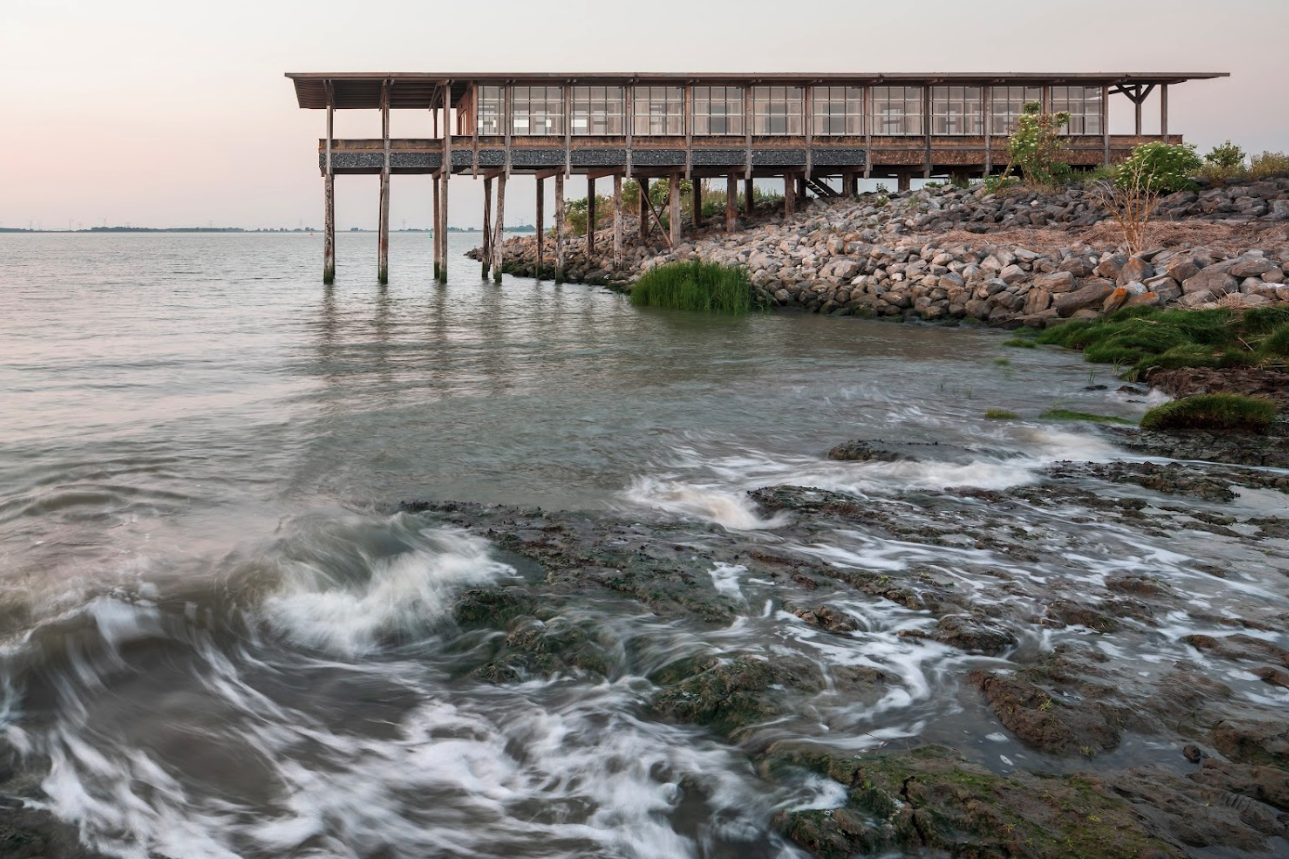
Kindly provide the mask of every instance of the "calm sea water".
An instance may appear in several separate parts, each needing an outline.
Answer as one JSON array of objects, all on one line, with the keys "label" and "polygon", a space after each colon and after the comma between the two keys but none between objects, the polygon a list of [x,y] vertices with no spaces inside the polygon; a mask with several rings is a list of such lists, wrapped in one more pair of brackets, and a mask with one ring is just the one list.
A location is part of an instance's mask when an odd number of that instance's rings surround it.
[{"label": "calm sea water", "polygon": [[[681,518],[699,527],[770,528],[742,498],[747,488],[789,481],[879,494],[962,485],[1007,486],[1030,481],[1052,459],[1115,456],[1112,446],[1086,431],[984,421],[990,406],[1033,414],[1055,405],[1133,416],[1144,408],[1104,391],[1087,391],[1089,368],[1072,355],[1038,351],[1002,367],[1001,334],[786,314],[725,318],[633,309],[623,297],[590,286],[481,281],[468,236],[453,235],[449,284],[431,285],[429,236],[395,234],[389,287],[375,284],[375,236],[341,234],[337,285],[320,284],[321,237],[304,235],[0,235],[0,731],[34,771],[25,796],[80,826],[87,844],[128,857],[797,856],[768,826],[775,809],[840,802],[833,785],[764,785],[741,752],[701,731],[642,718],[643,678],[597,683],[462,684],[428,637],[420,649],[389,651],[383,636],[445,613],[458,590],[515,574],[483,540],[388,512],[403,498],[452,499]],[[877,725],[913,737],[938,705],[927,680],[952,655],[932,646],[913,653],[896,634],[927,619],[867,605],[874,619],[855,646],[906,680]],[[848,438],[937,441],[968,454],[901,467],[829,463],[822,453]],[[872,544],[837,539],[811,550],[838,559]],[[769,615],[728,636],[768,637]]]}]

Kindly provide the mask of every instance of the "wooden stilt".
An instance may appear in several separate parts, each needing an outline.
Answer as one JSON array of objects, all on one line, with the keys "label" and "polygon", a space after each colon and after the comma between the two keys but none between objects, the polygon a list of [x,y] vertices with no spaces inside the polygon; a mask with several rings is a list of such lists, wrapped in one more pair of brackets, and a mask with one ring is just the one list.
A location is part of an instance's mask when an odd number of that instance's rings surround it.
[{"label": "wooden stilt", "polygon": [[496,220],[491,248],[491,253],[493,265],[493,282],[500,284],[502,279],[504,226],[504,208],[506,192],[507,176],[503,171],[497,178],[497,205]]},{"label": "wooden stilt", "polygon": [[680,201],[680,189],[681,173],[672,173],[669,180],[669,219],[670,241],[673,248],[679,245],[682,233],[682,225]]},{"label": "wooden stilt", "polygon": [[1169,116],[1168,103],[1169,85],[1166,83],[1160,85],[1161,125],[1160,135],[1165,143],[1169,143]]},{"label": "wooden stilt", "polygon": [[907,170],[900,170],[897,175],[897,187],[900,192],[911,190],[911,171]]},{"label": "wooden stilt", "polygon": [[556,258],[554,279],[556,284],[562,284],[564,280],[565,254],[564,240],[565,228],[564,187],[564,173],[556,173],[555,180],[555,242]]},{"label": "wooden stilt", "polygon": [[745,195],[744,206],[745,216],[750,217],[754,210],[755,204],[754,181],[752,178],[744,178],[744,197]]},{"label": "wooden stilt", "polygon": [[442,241],[443,237],[443,226],[441,216],[441,179],[436,172],[433,177],[432,200],[433,264],[433,280],[439,281],[444,258]]},{"label": "wooden stilt", "polygon": [[448,278],[448,221],[449,198],[449,182],[453,169],[452,140],[453,130],[451,120],[451,82],[444,80],[441,86],[443,94],[442,108],[443,124],[443,138],[442,151],[443,155],[442,210],[443,227],[442,250],[442,263],[440,267],[440,283],[446,283]]},{"label": "wooden stilt", "polygon": [[794,178],[790,173],[784,176],[784,217],[789,217],[795,214],[796,194],[795,182]]},{"label": "wooden stilt", "polygon": [[613,205],[614,209],[613,218],[613,270],[619,270],[622,264],[623,225],[622,206],[622,174],[613,174]]},{"label": "wooden stilt", "polygon": [[640,176],[637,181],[639,186],[639,232],[641,243],[646,242],[651,229],[651,224],[649,216],[650,207],[649,198],[649,178]]},{"label": "wooden stilt", "polygon": [[595,177],[587,176],[587,217],[586,250],[588,262],[593,258],[595,237],[596,217]]},{"label": "wooden stilt", "polygon": [[536,247],[536,279],[541,280],[543,276],[544,264],[544,242],[545,238],[544,215],[545,206],[544,187],[544,179],[539,176],[536,180],[536,233],[535,237]]},{"label": "wooden stilt", "polygon": [[378,281],[382,286],[388,283],[389,205],[390,181],[389,84],[387,80],[382,87],[381,119],[384,155],[380,177],[379,223],[378,230]]},{"label": "wooden stilt", "polygon": [[492,194],[492,178],[484,177],[484,186],[483,225],[482,269],[481,278],[487,279],[491,270],[492,256],[492,238],[491,210]]},{"label": "wooden stilt", "polygon": [[699,228],[703,224],[702,211],[702,195],[703,191],[701,179],[694,178],[690,180],[692,193],[691,202],[691,216],[694,227]]},{"label": "wooden stilt", "polygon": [[728,175],[727,180],[725,221],[726,219],[726,230],[730,232],[734,231],[736,227],[737,215],[737,198],[738,192],[737,185],[738,181],[735,175]]},{"label": "wooden stilt", "polygon": [[327,285],[334,284],[335,268],[335,222],[334,199],[334,173],[332,155],[333,126],[334,110],[330,105],[330,89],[328,88],[329,105],[327,109],[327,133],[324,190],[324,263],[323,282]]}]

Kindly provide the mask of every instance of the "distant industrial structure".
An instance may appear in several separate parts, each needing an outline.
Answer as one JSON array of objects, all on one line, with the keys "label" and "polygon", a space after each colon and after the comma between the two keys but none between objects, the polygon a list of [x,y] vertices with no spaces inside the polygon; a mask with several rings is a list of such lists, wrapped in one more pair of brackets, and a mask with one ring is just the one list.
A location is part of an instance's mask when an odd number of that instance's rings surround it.
[{"label": "distant industrial structure", "polygon": [[[750,208],[754,178],[783,178],[787,214],[809,190],[820,196],[853,195],[859,178],[893,178],[905,190],[914,176],[988,176],[1006,165],[1006,142],[1026,102],[1040,102],[1046,112],[1069,111],[1068,163],[1085,167],[1120,160],[1142,142],[1182,140],[1168,130],[1168,87],[1190,80],[1226,77],[1224,73],[754,74],[566,74],[290,73],[300,107],[327,111],[326,137],[319,142],[319,165],[325,181],[324,281],[334,279],[334,176],[352,174],[380,175],[379,281],[387,282],[390,175],[429,174],[434,177],[434,276],[446,280],[448,183],[453,174],[484,179],[484,261],[500,277],[506,179],[517,172],[536,176],[538,254],[542,254],[544,180],[555,180],[555,271],[564,270],[564,184],[574,173],[588,178],[588,223],[594,223],[595,180],[612,179],[614,200],[613,263],[620,262],[622,241],[621,184],[624,178],[640,181],[645,212],[639,223],[642,234],[662,224],[662,214],[646,201],[649,179],[669,178],[666,241],[678,245],[683,231],[679,179],[726,178],[726,224],[734,223],[740,179]],[[382,117],[380,138],[336,140],[333,133],[334,110],[377,109]],[[429,111],[433,130],[430,138],[390,139],[390,110]],[[1135,107],[1134,135],[1111,135],[1109,127],[1110,98],[1124,95]],[[1160,134],[1143,135],[1143,104],[1158,91]],[[493,183],[497,184],[495,224],[492,220]]]}]

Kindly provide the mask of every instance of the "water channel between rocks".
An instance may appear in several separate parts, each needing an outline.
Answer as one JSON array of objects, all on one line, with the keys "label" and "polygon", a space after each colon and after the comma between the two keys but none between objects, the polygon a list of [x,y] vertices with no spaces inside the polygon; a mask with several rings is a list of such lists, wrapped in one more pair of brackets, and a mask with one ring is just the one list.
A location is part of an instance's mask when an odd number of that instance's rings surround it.
[{"label": "water channel between rocks", "polygon": [[[318,284],[321,237],[290,235],[0,236],[0,390],[0,737],[6,749],[0,792],[79,827],[82,842],[109,855],[186,857],[786,857],[806,855],[780,832],[785,813],[841,807],[846,788],[791,757],[806,747],[848,757],[936,742],[995,772],[1115,772],[1144,763],[1185,773],[1173,692],[1191,676],[1226,685],[1242,713],[1283,713],[1289,694],[1182,638],[1232,634],[1284,647],[1289,545],[1260,522],[1284,513],[1284,494],[1249,484],[1227,499],[1170,496],[1091,468],[1052,472],[1054,462],[1141,461],[1095,427],[1038,420],[1051,407],[1137,418],[1150,404],[1071,352],[1004,349],[1004,333],[780,313],[727,318],[633,309],[623,297],[592,287],[480,279],[467,236],[453,236],[450,284],[429,286],[430,237],[395,234],[389,287],[374,284],[375,236],[341,234],[337,286]],[[1049,663],[1055,653],[1092,665],[1125,714],[1112,738],[1089,727],[1085,755],[1023,743],[986,703],[978,677]],[[748,701],[701,713],[711,671],[767,672]],[[896,462],[833,462],[827,449],[858,437],[908,456]],[[990,407],[1018,412],[1020,421],[986,421]]]}]

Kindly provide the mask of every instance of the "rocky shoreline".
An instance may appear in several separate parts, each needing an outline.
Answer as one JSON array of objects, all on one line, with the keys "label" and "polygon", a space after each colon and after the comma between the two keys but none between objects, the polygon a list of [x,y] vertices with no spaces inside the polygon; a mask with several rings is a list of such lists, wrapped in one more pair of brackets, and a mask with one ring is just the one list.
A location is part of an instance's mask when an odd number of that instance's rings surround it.
[{"label": "rocky shoreline", "polygon": [[[894,194],[867,194],[854,199],[816,199],[792,218],[772,210],[760,210],[729,234],[712,219],[677,248],[639,241],[636,220],[628,217],[622,269],[611,270],[612,232],[597,232],[597,258],[587,261],[585,237],[568,241],[566,280],[604,284],[624,290],[643,273],[662,263],[695,259],[746,268],[761,300],[769,305],[835,315],[860,315],[1009,327],[1045,327],[1069,319],[1095,318],[1123,306],[1252,307],[1289,304],[1289,177],[1170,195],[1158,207],[1155,247],[1131,258],[1119,252],[1119,236],[1088,190],[1077,186],[1050,194],[1016,188],[990,194],[985,189],[933,188]],[[504,243],[504,270],[523,277],[536,274],[535,238],[515,236]],[[552,251],[548,246],[545,276],[554,277]]]}]

